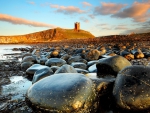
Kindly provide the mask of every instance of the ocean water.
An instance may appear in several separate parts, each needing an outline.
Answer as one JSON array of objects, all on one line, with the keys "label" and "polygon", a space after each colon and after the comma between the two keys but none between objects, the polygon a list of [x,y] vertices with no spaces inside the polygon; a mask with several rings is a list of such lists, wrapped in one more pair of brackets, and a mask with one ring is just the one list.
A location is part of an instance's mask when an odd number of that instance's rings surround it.
[{"label": "ocean water", "polygon": [[6,60],[9,56],[4,55],[7,54],[17,54],[22,52],[20,51],[14,51],[11,49],[16,48],[22,48],[31,47],[29,45],[17,44],[0,44],[0,60]]}]

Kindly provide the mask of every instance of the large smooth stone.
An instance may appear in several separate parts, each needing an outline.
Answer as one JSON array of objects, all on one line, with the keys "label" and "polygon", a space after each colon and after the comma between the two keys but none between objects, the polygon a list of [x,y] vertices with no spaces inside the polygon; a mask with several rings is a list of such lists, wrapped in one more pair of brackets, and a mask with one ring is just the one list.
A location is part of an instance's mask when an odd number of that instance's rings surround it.
[{"label": "large smooth stone", "polygon": [[45,63],[45,65],[50,67],[53,66],[59,66],[59,67],[67,63],[66,62],[66,61],[62,59],[58,58],[52,58],[48,59]]},{"label": "large smooth stone", "polygon": [[37,108],[38,109],[42,109],[46,111],[60,113],[78,113],[76,112],[85,113],[95,113],[95,112],[97,108],[97,103],[95,91],[93,87],[93,84],[91,79],[82,74],[76,73],[63,73],[59,74],[55,74],[47,77],[35,83],[28,89],[27,93],[27,97],[26,99],[28,103],[32,103],[31,106],[33,106]]},{"label": "large smooth stone", "polygon": [[74,67],[71,66],[67,64],[66,64],[62,66],[55,72],[55,74],[62,73],[77,73],[77,72]]},{"label": "large smooth stone", "polygon": [[75,68],[85,69],[86,70],[87,69],[87,65],[85,63],[79,62],[72,62],[71,65],[72,66]]},{"label": "large smooth stone", "polygon": [[53,72],[51,68],[49,67],[45,67],[45,68],[38,70],[35,72],[33,77],[32,84],[44,78],[53,74]]},{"label": "large smooth stone", "polygon": [[131,63],[125,58],[121,56],[117,55],[118,56],[113,56],[108,58],[104,58],[99,60],[99,63],[96,64],[97,70],[97,76],[102,77],[104,77],[108,75],[109,77],[109,75],[114,76],[116,76],[119,71],[128,66],[131,66]]},{"label": "large smooth stone", "polygon": [[126,110],[140,112],[145,113],[149,113],[147,112],[142,112],[148,109],[150,112],[150,67],[135,65],[134,66],[130,66],[125,68],[118,73],[114,86],[113,93],[114,98],[116,103],[119,108]]},{"label": "large smooth stone", "polygon": [[26,70],[26,74],[30,75],[34,75],[35,72],[41,69],[45,68],[49,68],[50,67],[38,64],[35,64],[33,65]]}]

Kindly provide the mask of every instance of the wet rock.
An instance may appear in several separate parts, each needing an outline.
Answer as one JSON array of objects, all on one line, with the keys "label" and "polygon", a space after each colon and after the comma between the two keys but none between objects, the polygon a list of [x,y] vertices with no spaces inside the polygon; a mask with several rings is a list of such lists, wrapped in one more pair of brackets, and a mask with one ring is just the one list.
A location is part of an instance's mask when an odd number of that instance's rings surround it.
[{"label": "wet rock", "polygon": [[150,83],[150,67],[143,66],[139,66],[135,65],[134,66],[130,66],[125,68],[118,73],[114,86],[113,93],[114,98],[116,103],[119,108],[130,111],[141,112],[147,113],[146,110],[150,110],[150,102],[149,104],[150,98],[150,89],[149,91]]},{"label": "wet rock", "polygon": [[35,62],[35,59],[31,56],[25,56],[22,61],[22,63],[25,62]]},{"label": "wet rock", "polygon": [[[95,100],[95,96],[93,91],[92,88],[92,81],[84,76],[84,75],[76,73],[77,74],[70,73],[72,74],[68,74],[64,73],[62,74],[57,74],[47,77],[36,83],[31,86],[27,93],[27,99],[36,107],[42,108],[52,112],[56,111],[59,112],[66,112],[71,113],[78,111],[82,111],[84,112],[85,110],[89,111],[91,105],[92,106],[94,101],[90,102],[91,98],[93,100]],[[84,108],[84,106],[85,105],[88,107]],[[84,98],[79,98],[80,96]],[[90,101],[85,101],[85,100],[89,100]]]},{"label": "wet rock", "polygon": [[86,70],[87,69],[87,65],[85,63],[79,62],[72,62],[71,65],[72,66],[75,68],[78,68]]},{"label": "wet rock", "polygon": [[67,64],[66,64],[62,66],[55,72],[55,74],[62,73],[77,73],[77,72],[74,67],[71,66]]},{"label": "wet rock", "polygon": [[24,71],[25,71],[35,63],[31,62],[24,62],[22,63],[21,64],[21,70]]},{"label": "wet rock", "polygon": [[50,67],[45,67],[45,68],[38,70],[35,72],[33,77],[32,84],[33,84],[38,81],[44,78],[53,74],[53,72]]},{"label": "wet rock", "polygon": [[98,77],[111,76],[116,76],[118,72],[127,66],[131,66],[131,64],[127,59],[123,57],[118,55],[119,56],[114,56],[107,58],[100,59],[98,64],[96,64],[97,71],[97,75]]},{"label": "wet rock", "polygon": [[66,61],[62,59],[58,58],[52,58],[48,59],[45,63],[45,65],[50,67],[53,66],[59,66],[59,67],[67,63],[66,62]]},{"label": "wet rock", "polygon": [[48,68],[50,67],[38,64],[35,64],[33,65],[26,70],[26,74],[28,75],[32,75],[33,76],[35,72],[41,69]]},{"label": "wet rock", "polygon": [[34,110],[35,111],[40,111],[45,112],[43,111],[52,112],[60,112],[75,113],[79,112],[84,113],[96,113],[99,103],[99,97],[108,93],[107,90],[112,84],[109,83],[102,80],[94,81],[94,82],[89,78],[82,74],[76,73],[62,73],[60,74],[55,74],[45,78],[39,81],[34,84],[28,89],[27,94],[26,100],[29,106],[31,106]]}]

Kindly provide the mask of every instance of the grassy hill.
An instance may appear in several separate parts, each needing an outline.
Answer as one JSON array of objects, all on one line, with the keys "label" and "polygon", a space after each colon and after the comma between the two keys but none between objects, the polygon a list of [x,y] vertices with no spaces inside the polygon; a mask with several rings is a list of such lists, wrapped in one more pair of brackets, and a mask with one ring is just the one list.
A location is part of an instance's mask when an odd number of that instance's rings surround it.
[{"label": "grassy hill", "polygon": [[83,39],[94,38],[95,36],[90,33],[90,32],[82,30],[76,31],[73,29],[67,29],[57,28],[55,29],[51,29],[43,31],[33,33],[24,35],[8,36],[0,36],[0,43],[33,43],[44,42],[48,42],[56,40],[62,40],[77,39]]}]

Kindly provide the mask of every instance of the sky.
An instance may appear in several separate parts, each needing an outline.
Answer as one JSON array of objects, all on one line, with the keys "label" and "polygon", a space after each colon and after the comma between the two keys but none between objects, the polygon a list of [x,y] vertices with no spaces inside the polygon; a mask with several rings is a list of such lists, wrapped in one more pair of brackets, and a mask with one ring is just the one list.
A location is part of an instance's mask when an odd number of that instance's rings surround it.
[{"label": "sky", "polygon": [[80,29],[88,31],[95,36],[119,35],[122,34],[129,34],[133,32],[136,33],[150,32],[150,0],[0,0],[0,36],[21,35],[37,32],[49,29],[57,28],[58,27],[66,29],[74,29],[74,22],[80,22]]}]

